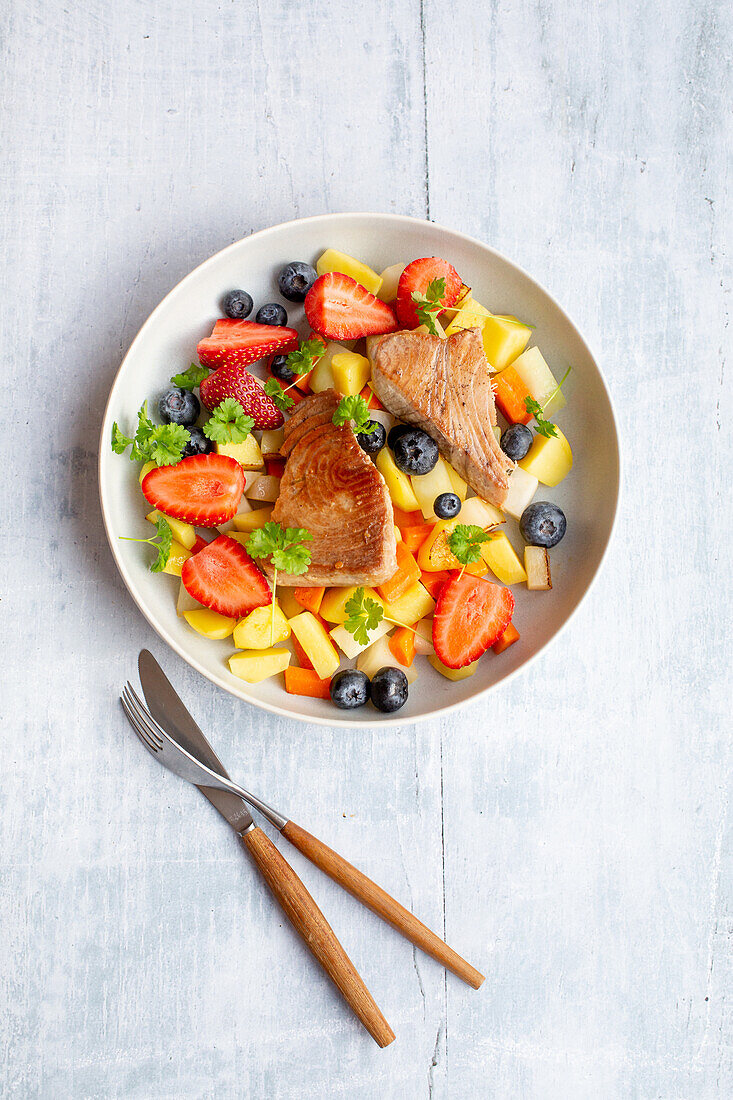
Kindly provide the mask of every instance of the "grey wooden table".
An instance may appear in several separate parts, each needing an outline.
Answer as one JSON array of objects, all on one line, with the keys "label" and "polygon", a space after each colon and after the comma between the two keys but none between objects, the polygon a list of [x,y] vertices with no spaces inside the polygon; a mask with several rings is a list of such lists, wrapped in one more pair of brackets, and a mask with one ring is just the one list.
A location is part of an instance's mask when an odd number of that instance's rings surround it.
[{"label": "grey wooden table", "polygon": [[[2,1096],[26,1098],[539,1098],[706,1098],[731,1095],[730,629],[730,387],[729,383],[731,6],[722,0],[562,2],[406,0],[402,3],[158,0],[157,4],[11,0],[3,9],[2,312],[3,383],[2,750],[0,1077]],[[164,652],[117,578],[101,529],[95,472],[97,431],[106,394],[123,352],[157,301],[200,260],[250,231],[300,215],[337,210],[387,210],[429,217],[493,244],[542,280],[579,323],[599,356],[618,406],[625,464],[621,521],[601,579],[567,633],[524,675],[448,721],[384,732],[343,732],[280,721],[226,697],[168,653],[165,661],[232,767],[385,884],[489,974],[479,994],[452,979],[295,857],[399,1035],[394,1046],[380,1053],[350,1017],[272,905],[231,836],[191,788],[162,780],[127,730],[114,699],[142,644]]]}]

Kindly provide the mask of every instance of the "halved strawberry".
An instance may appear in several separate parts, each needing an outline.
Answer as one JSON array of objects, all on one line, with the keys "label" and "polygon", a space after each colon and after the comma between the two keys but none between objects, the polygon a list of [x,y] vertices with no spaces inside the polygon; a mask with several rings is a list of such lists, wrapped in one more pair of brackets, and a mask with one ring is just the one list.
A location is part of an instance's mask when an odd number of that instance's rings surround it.
[{"label": "halved strawberry", "polygon": [[255,429],[272,429],[280,427],[284,422],[283,414],[273,401],[264,391],[261,384],[246,368],[236,365],[220,367],[201,382],[199,391],[202,403],[211,411],[227,398],[233,398],[239,402],[245,412],[255,420]]},{"label": "halved strawberry", "polygon": [[462,281],[456,270],[446,261],[438,257],[427,257],[414,260],[404,268],[399,280],[396,304],[396,313],[401,325],[407,328],[416,328],[420,323],[415,310],[415,304],[412,300],[412,294],[417,293],[424,296],[430,283],[437,279],[445,278],[445,291],[440,300],[443,307],[447,308],[453,305],[457,299],[462,287]]},{"label": "halved strawberry", "polygon": [[225,616],[235,617],[244,616],[256,608],[271,603],[272,598],[268,582],[240,543],[226,535],[220,535],[205,548],[185,561],[181,573],[181,579],[186,591],[203,605]]},{"label": "halved strawberry", "polygon": [[515,603],[513,595],[509,589],[472,575],[455,571],[440,590],[434,615],[432,636],[434,648],[439,659],[447,667],[457,669],[472,663],[501,637],[511,620]]},{"label": "halved strawberry", "polygon": [[245,478],[241,465],[230,456],[211,453],[186,457],[176,464],[153,468],[143,479],[141,486],[143,494],[151,505],[165,514],[199,527],[214,527],[229,520],[236,514],[244,490]]},{"label": "halved strawberry", "polygon": [[298,346],[298,335],[296,330],[287,327],[259,324],[253,321],[226,319],[216,320],[211,336],[199,342],[197,352],[201,364],[215,370],[223,366],[245,366],[272,354],[290,352]]},{"label": "halved strawberry", "polygon": [[308,321],[314,331],[330,339],[339,340],[357,339],[363,336],[390,333],[398,328],[397,320],[391,307],[377,298],[349,276],[335,272],[328,272],[317,279],[306,296],[305,303],[305,312]]}]

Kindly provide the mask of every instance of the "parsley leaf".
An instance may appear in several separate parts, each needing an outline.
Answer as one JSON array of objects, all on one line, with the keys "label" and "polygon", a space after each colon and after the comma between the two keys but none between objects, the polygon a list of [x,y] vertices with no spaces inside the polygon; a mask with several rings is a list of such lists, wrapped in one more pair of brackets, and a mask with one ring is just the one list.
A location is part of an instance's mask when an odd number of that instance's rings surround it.
[{"label": "parsley leaf", "polygon": [[350,423],[355,434],[370,434],[377,429],[378,423],[370,419],[368,404],[361,395],[349,395],[341,398],[332,418],[333,425],[340,426]]},{"label": "parsley leaf", "polygon": [[443,310],[442,299],[446,291],[445,277],[442,277],[431,281],[428,285],[424,296],[416,292],[411,295],[419,323],[426,325],[430,334],[439,335],[438,328],[437,315]]},{"label": "parsley leaf", "polygon": [[317,337],[312,339],[301,341],[299,348],[289,353],[286,359],[286,364],[289,370],[299,376],[310,372],[323,355],[325,350],[325,342]]},{"label": "parsley leaf", "polygon": [[557,435],[557,429],[552,423],[544,418],[543,406],[536,401],[531,396],[527,396],[524,401],[527,412],[535,418],[535,431],[537,434],[547,438]]},{"label": "parsley leaf", "polygon": [[348,616],[344,623],[345,629],[354,636],[356,642],[363,646],[369,645],[369,632],[375,629],[384,617],[384,610],[380,603],[366,596],[364,588],[360,586],[345,603],[344,608]]},{"label": "parsley leaf", "polygon": [[150,544],[157,549],[157,556],[150,566],[150,572],[159,572],[164,569],[169,559],[172,543],[172,532],[170,526],[165,518],[159,514],[156,520],[156,536],[146,539],[119,536],[124,541],[132,541]]},{"label": "parsley leaf", "polygon": [[480,548],[481,544],[492,539],[493,535],[476,525],[459,524],[448,536],[446,540],[451,551],[463,566],[479,561],[481,554]]},{"label": "parsley leaf", "polygon": [[263,388],[266,395],[270,397],[278,408],[282,411],[288,411],[295,403],[293,398],[287,394],[284,389],[276,379],[270,378],[265,383]]},{"label": "parsley leaf", "polygon": [[214,442],[223,443],[239,443],[244,441],[250,434],[254,425],[254,419],[246,414],[240,403],[235,398],[226,398],[213,410],[211,418],[207,421],[202,430],[206,436]]},{"label": "parsley leaf", "polygon": [[291,574],[299,575],[307,571],[311,558],[311,551],[304,543],[313,539],[312,534],[304,528],[284,528],[279,524],[271,521],[253,532],[248,538],[246,548],[251,557],[270,558],[274,568]]},{"label": "parsley leaf", "polygon": [[127,447],[134,443],[133,439],[124,435],[119,428],[116,422],[113,421],[111,445],[114,452],[118,454],[123,454]]},{"label": "parsley leaf", "polygon": [[182,389],[192,390],[210,375],[210,371],[205,367],[192,363],[185,372],[174,375],[170,380],[170,382]]},{"label": "parsley leaf", "polygon": [[180,425],[172,424],[154,425],[147,415],[147,403],[145,401],[138,412],[138,424],[134,438],[130,439],[122,433],[117,424],[113,424],[111,445],[115,453],[122,454],[130,446],[130,458],[134,461],[152,461],[158,466],[175,464],[181,460],[186,445],[190,439],[189,431]]}]

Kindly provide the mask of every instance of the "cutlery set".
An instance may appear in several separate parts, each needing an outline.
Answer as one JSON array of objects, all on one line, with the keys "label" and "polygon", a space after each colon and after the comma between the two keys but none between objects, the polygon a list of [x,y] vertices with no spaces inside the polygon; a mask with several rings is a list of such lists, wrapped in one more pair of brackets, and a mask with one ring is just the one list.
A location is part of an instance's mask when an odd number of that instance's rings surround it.
[{"label": "cutlery set", "polygon": [[253,794],[233,781],[151,653],[141,650],[138,667],[145,703],[128,682],[121,695],[123,709],[140,742],[163,766],[196,786],[235,830],[286,916],[367,1031],[381,1048],[390,1044],[396,1037],[353,964],[308,890],[270,839],[255,822],[249,809],[257,811],[311,862],[400,933],[472,987],[478,989],[485,977],[391,896],[334,850]]}]

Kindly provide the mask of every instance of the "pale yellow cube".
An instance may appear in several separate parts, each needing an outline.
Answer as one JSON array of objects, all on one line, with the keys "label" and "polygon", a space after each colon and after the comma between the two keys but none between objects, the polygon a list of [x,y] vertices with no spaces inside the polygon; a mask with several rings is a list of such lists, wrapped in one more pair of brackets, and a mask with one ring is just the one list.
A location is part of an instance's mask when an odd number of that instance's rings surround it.
[{"label": "pale yellow cube", "polygon": [[357,641],[353,634],[349,632],[342,623],[328,633],[334,643],[344,654],[349,659],[354,659],[377,640],[394,628],[393,624],[383,620],[367,634],[367,642],[363,643]]},{"label": "pale yellow cube", "polygon": [[461,524],[472,525],[487,529],[506,522],[506,518],[500,510],[493,505],[479,497],[471,497],[462,504],[458,519]]},{"label": "pale yellow cube", "polygon": [[572,469],[573,459],[571,448],[564,434],[556,426],[556,435],[548,437],[536,436],[526,456],[519,462],[519,466],[528,474],[536,478],[543,484],[549,487],[556,487]]},{"label": "pale yellow cube", "polygon": [[276,649],[245,651],[234,654],[229,659],[228,664],[233,675],[249,683],[255,683],[271,677],[285,670],[290,663],[291,655],[289,649]]},{"label": "pale yellow cube", "polygon": [[233,629],[233,641],[237,648],[248,650],[263,650],[289,639],[291,631],[288,620],[276,600],[275,603],[256,608],[237,623]]},{"label": "pale yellow cube", "polygon": [[432,614],[435,608],[435,601],[425,587],[418,580],[396,601],[384,604],[385,617],[404,625],[411,626],[423,618]]},{"label": "pale yellow cube", "polygon": [[154,509],[145,517],[150,523],[155,524],[159,518],[164,519],[170,527],[173,538],[186,549],[191,550],[196,542],[197,536],[195,529],[193,526],[181,520],[168,516],[156,509]]},{"label": "pale yellow cube", "polygon": [[203,605],[189,594],[182,582],[181,582],[177,599],[176,610],[179,617],[183,617],[186,612],[202,608]]},{"label": "pale yellow cube", "polygon": [[451,681],[456,682],[472,676],[477,670],[479,659],[459,669],[453,669],[443,664],[435,654],[428,655],[428,660],[431,665],[446,678]]},{"label": "pale yellow cube", "polygon": [[380,275],[381,285],[379,289],[376,293],[379,298],[386,303],[390,303],[396,300],[398,291],[399,280],[406,265],[401,263],[389,265]]},{"label": "pale yellow cube", "polygon": [[[338,624],[345,622],[348,617],[345,606],[360,586],[348,586],[346,587],[332,587],[325,591],[319,610],[320,616],[328,622]],[[383,606],[383,602],[373,588],[362,586],[365,599],[371,599]]]},{"label": "pale yellow cube", "polygon": [[262,528],[265,524],[271,520],[273,508],[271,506],[253,510],[235,515],[232,521],[235,531],[245,533],[250,533],[255,530]]},{"label": "pale yellow cube", "polygon": [[399,470],[394,461],[389,448],[385,446],[378,453],[376,459],[376,466],[384,478],[394,505],[402,510],[408,512],[420,510],[420,505],[416,497],[408,475]]},{"label": "pale yellow cube", "polygon": [[278,586],[278,602],[283,612],[288,619],[300,614],[304,610],[302,605],[295,599],[294,589],[290,587]]},{"label": "pale yellow cube", "polygon": [[439,457],[435,466],[429,473],[422,475],[411,475],[410,479],[413,491],[426,520],[438,519],[433,508],[436,497],[444,493],[453,493],[453,485],[447,464],[443,458]]},{"label": "pale yellow cube", "polygon": [[537,478],[527,473],[521,466],[517,466],[509,475],[508,479],[509,485],[508,492],[502,506],[503,511],[508,515],[518,520],[532,500],[537,489],[539,483]]},{"label": "pale yellow cube", "polygon": [[236,618],[225,616],[207,608],[203,607],[186,611],[183,616],[191,627],[198,633],[211,640],[221,640],[231,635],[237,623]]},{"label": "pale yellow cube", "polygon": [[493,371],[498,372],[514,362],[526,346],[530,338],[532,330],[527,326],[507,317],[491,315],[483,320],[482,337],[485,355]]},{"label": "pale yellow cube", "polygon": [[526,581],[526,572],[515,550],[504,532],[494,533],[490,541],[481,544],[481,555],[487,565],[501,583],[509,585]]},{"label": "pale yellow cube", "polygon": [[454,468],[450,464],[446,463],[449,477],[451,482],[453,492],[457,494],[463,503],[466,499],[468,490],[468,486],[466,482]]},{"label": "pale yellow cube", "polygon": [[371,376],[371,364],[368,358],[351,351],[344,351],[333,356],[332,363],[332,371],[337,392],[346,395],[356,395],[360,393]]},{"label": "pale yellow cube", "polygon": [[349,276],[375,296],[380,290],[382,279],[375,271],[356,259],[334,249],[327,249],[319,258],[316,265],[316,273],[320,276],[329,272],[338,272]]},{"label": "pale yellow cube", "polygon": [[340,664],[340,658],[336,649],[323,626],[310,611],[304,611],[289,620],[290,628],[310,660],[318,676],[322,679],[332,676]]},{"label": "pale yellow cube", "polygon": [[191,556],[191,552],[175,540],[172,540],[169,556],[167,563],[162,571],[167,574],[180,577],[184,562]]},{"label": "pale yellow cube", "polygon": [[263,456],[279,455],[284,438],[284,428],[263,430],[260,442],[260,449]]},{"label": "pale yellow cube", "polygon": [[139,477],[139,483],[142,484],[142,482],[147,475],[152,470],[156,468],[156,464],[152,461],[148,461],[143,464],[140,470]]},{"label": "pale yellow cube", "polygon": [[245,440],[239,443],[216,443],[216,452],[236,459],[245,470],[254,470],[261,469],[264,464],[261,450],[258,442],[254,435],[250,434]]},{"label": "pale yellow cube", "polygon": [[542,407],[545,419],[549,419],[565,406],[566,402],[561,390],[557,389],[557,381],[537,346],[528,349],[514,361],[513,365],[530,394]]}]

